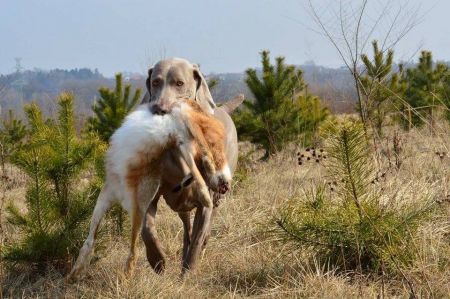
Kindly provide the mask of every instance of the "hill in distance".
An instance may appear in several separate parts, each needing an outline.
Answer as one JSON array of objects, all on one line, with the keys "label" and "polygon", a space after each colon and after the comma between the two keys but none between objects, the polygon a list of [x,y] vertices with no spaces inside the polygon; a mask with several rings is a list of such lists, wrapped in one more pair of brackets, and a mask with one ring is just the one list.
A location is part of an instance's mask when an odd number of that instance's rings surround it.
[{"label": "hill in distance", "polygon": [[[23,104],[34,101],[42,107],[45,113],[53,113],[55,106],[55,98],[61,91],[69,91],[75,94],[77,101],[77,112],[87,116],[91,113],[91,106],[98,96],[98,90],[100,86],[114,87],[114,78],[106,77],[97,71],[86,68],[80,68],[71,70],[55,69],[47,71],[38,69],[22,71],[0,76],[0,104],[3,115],[10,109],[17,111],[20,115]],[[317,95],[336,112],[341,112],[352,108],[355,98],[351,76],[345,68],[331,68],[315,65],[313,62],[298,66],[303,70],[305,80],[308,84],[308,92]],[[220,103],[232,98],[236,95],[242,93],[248,98],[253,98],[245,83],[245,72],[240,73],[212,73],[207,75],[207,80],[214,78],[219,81],[212,91],[215,102]],[[135,88],[145,89],[145,83],[146,75],[142,74],[123,72],[124,80]]]}]

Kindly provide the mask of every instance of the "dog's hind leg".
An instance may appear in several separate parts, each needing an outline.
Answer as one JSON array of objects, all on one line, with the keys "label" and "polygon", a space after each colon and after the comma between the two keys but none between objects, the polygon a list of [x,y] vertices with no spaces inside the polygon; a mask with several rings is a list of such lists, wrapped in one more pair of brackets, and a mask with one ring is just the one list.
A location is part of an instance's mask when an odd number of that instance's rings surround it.
[{"label": "dog's hind leg", "polygon": [[108,211],[112,204],[114,199],[114,193],[112,188],[110,184],[106,184],[102,189],[97,200],[91,220],[89,234],[82,247],[80,250],[79,255],[70,273],[67,277],[67,281],[73,281],[77,279],[84,271],[89,264],[93,251],[94,247],[94,243],[99,225],[105,214]]}]

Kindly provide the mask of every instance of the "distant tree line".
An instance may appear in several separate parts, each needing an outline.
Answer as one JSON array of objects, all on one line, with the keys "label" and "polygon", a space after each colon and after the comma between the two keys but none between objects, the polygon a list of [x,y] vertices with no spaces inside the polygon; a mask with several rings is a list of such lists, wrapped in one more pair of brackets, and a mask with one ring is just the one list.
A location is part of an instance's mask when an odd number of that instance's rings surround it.
[{"label": "distant tree line", "polygon": [[[98,97],[98,86],[104,86],[112,88],[114,84],[114,78],[105,77],[96,70],[81,68],[82,69],[66,70],[59,69],[47,71],[41,70],[27,70],[6,75],[0,75],[0,103],[4,117],[9,109],[20,112],[23,104],[29,103],[33,101],[39,104],[44,114],[49,115],[55,112],[57,105],[54,99],[63,91],[71,91],[77,99],[75,103],[75,110],[78,114],[91,115],[91,105]],[[308,85],[308,90],[312,93],[317,95],[335,112],[352,112],[355,99],[355,93],[347,82],[351,79],[344,69],[336,69],[312,65],[300,66],[304,73],[304,78]],[[223,102],[242,92],[249,100],[254,98],[245,81],[245,73],[234,73],[212,74],[206,76],[218,82],[211,91],[216,102]],[[128,78],[124,74],[124,79],[135,88],[144,88],[145,76],[136,75]],[[256,68],[257,73],[261,74],[261,68]],[[21,112],[18,117],[24,117]]]},{"label": "distant tree line", "polygon": [[[57,104],[54,99],[63,91],[69,91],[73,93],[77,99],[75,103],[75,110],[78,114],[89,115],[92,113],[90,108],[92,104],[98,96],[98,86],[114,87],[114,79],[104,77],[97,69],[93,70],[86,68],[67,70],[57,69],[48,71],[38,70],[29,70],[13,73],[6,75],[0,75],[0,104],[4,115],[9,109],[17,111],[21,111],[24,104],[32,102],[36,102],[41,108],[44,114],[49,115],[55,112],[57,108]],[[143,88],[145,78],[141,78],[135,79],[131,78],[128,82],[137,88]]]}]

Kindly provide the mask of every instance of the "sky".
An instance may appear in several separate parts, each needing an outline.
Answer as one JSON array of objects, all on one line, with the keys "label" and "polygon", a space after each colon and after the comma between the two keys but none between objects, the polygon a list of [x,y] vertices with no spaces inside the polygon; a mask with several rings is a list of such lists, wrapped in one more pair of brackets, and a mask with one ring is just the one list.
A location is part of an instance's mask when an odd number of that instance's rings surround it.
[{"label": "sky", "polygon": [[[96,68],[108,77],[120,71],[145,73],[148,67],[160,59],[170,57],[183,57],[200,64],[204,73],[240,72],[249,67],[257,67],[260,63],[259,52],[263,49],[270,49],[272,56],[285,55],[287,63],[298,64],[313,60],[318,65],[337,67],[343,65],[338,53],[326,38],[315,31],[319,28],[314,23],[306,0],[151,0],[0,0],[0,73],[5,74],[15,71],[15,58],[20,56],[22,65],[26,69],[78,68],[83,67]],[[419,9],[418,23],[408,35],[395,47],[396,60],[406,60],[417,57],[418,49],[430,49],[438,60],[450,60],[450,22],[448,18],[450,0],[408,0],[408,8]],[[336,20],[336,15],[326,15],[328,7],[340,2],[336,0],[312,0],[322,13],[327,24]],[[396,7],[390,7],[384,14],[395,16]],[[370,0],[376,4],[382,0]],[[403,0],[390,1],[398,4]],[[354,3],[360,0],[346,0]],[[381,27],[385,24],[390,22],[382,21]]]}]

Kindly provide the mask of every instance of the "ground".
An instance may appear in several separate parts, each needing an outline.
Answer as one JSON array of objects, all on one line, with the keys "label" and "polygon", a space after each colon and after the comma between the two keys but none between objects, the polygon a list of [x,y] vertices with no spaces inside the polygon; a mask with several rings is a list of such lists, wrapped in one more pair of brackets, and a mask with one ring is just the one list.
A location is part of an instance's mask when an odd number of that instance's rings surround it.
[{"label": "ground", "polygon": [[[180,280],[180,258],[183,234],[181,221],[165,204],[161,205],[157,218],[158,232],[167,256],[167,271],[162,275],[155,274],[146,261],[143,243],[140,242],[136,270],[130,278],[125,278],[123,271],[128,252],[128,237],[114,238],[107,235],[103,236],[103,250],[98,252],[85,278],[74,284],[65,284],[63,276],[55,271],[36,277],[30,277],[25,269],[19,272],[11,272],[5,265],[1,265],[1,291],[3,297],[128,298],[195,298],[232,297],[285,298],[289,297],[326,298],[373,298],[381,296],[407,298],[410,294],[410,287],[402,278],[384,281],[378,276],[360,277],[351,273],[343,273],[324,265],[314,253],[281,241],[279,235],[275,234],[278,208],[291,198],[301,197],[303,191],[314,181],[322,178],[323,170],[319,163],[313,162],[298,166],[296,152],[300,148],[294,145],[267,161],[257,161],[258,153],[246,155],[253,148],[243,144],[240,175],[242,181],[236,183],[231,192],[221,204],[214,220],[212,235],[198,269],[184,281]],[[418,192],[432,196],[440,201],[445,217],[438,216],[421,228],[416,240],[417,250],[422,256],[415,265],[402,269],[413,284],[416,294],[422,297],[450,297],[450,240],[450,204],[445,202],[450,193],[450,131],[446,128],[433,136],[426,128],[408,133],[400,131],[402,149],[401,159],[403,163],[399,171],[391,169],[387,172],[385,181],[377,182],[373,188],[382,188],[387,193],[397,190],[403,190],[406,200],[415,196]],[[25,178],[16,172],[16,183],[4,193],[4,200],[23,201]],[[386,169],[387,156],[393,157],[391,150],[394,130],[391,130],[380,145],[379,169]],[[5,223],[4,212],[2,216],[3,243],[14,237],[14,230]],[[436,155],[437,151],[447,153],[443,159]]]}]

